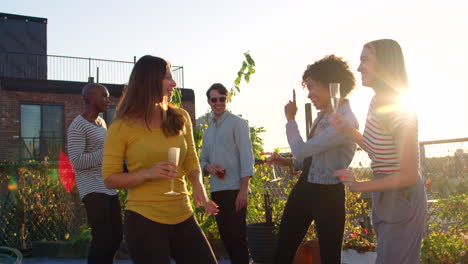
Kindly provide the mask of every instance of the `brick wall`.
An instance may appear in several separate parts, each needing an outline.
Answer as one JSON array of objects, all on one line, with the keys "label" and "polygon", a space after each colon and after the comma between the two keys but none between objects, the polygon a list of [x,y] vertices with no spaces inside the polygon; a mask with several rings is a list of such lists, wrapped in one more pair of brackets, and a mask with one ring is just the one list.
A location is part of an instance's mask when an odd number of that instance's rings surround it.
[{"label": "brick wall", "polygon": [[[0,161],[5,160],[16,160],[18,157],[18,153],[21,142],[20,135],[21,135],[20,124],[20,103],[45,103],[62,104],[64,107],[64,136],[69,126],[76,116],[82,112],[84,106],[80,94],[50,93],[32,92],[14,91],[0,90]],[[184,101],[183,106],[190,114],[193,124],[195,124],[195,106],[193,101]],[[111,95],[111,105],[117,105],[119,98]]]}]

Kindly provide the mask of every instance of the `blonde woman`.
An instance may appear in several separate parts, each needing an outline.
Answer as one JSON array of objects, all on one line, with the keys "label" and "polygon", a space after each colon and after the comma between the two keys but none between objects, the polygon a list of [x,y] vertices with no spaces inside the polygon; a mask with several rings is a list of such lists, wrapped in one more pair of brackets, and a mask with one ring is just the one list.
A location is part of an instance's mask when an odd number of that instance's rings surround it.
[{"label": "blonde woman", "polygon": [[420,175],[419,163],[418,124],[416,115],[400,107],[399,101],[401,97],[408,89],[408,82],[403,54],[400,46],[395,40],[383,39],[370,42],[364,45],[360,58],[361,62],[358,70],[361,74],[363,86],[371,87],[375,93],[370,105],[364,133],[362,135],[355,129],[339,114],[335,114],[332,119],[332,125],[338,130],[351,136],[370,156],[374,179],[366,181],[357,181],[351,170],[339,170],[334,174],[353,192],[373,192],[373,223],[377,236],[377,264],[391,263],[408,264],[420,263],[419,258],[427,207],[424,185]]}]

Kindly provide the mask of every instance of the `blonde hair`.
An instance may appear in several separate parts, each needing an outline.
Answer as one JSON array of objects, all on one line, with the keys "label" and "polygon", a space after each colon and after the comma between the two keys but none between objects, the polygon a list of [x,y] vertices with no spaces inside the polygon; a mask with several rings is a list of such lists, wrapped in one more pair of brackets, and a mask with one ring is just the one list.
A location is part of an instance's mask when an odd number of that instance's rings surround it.
[{"label": "blonde hair", "polygon": [[376,58],[377,83],[378,89],[385,89],[390,88],[394,92],[400,95],[409,89],[408,80],[404,58],[402,50],[399,44],[395,40],[389,39],[380,39],[365,44],[364,46],[372,50]]}]

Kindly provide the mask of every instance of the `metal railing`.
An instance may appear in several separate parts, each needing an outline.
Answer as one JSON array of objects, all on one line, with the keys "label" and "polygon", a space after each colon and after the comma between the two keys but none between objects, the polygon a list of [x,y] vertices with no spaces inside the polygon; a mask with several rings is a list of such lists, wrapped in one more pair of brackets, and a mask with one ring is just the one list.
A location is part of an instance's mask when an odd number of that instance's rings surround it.
[{"label": "metal railing", "polygon": [[63,137],[20,137],[21,143],[19,146],[19,150],[20,160],[43,160],[46,156],[50,159],[54,160],[58,160],[59,154],[63,147],[64,139]]},{"label": "metal railing", "polygon": [[[468,138],[458,138],[456,139],[451,139],[428,141],[422,141],[419,143],[420,149],[420,157],[422,178],[426,179],[436,177],[460,178],[468,176]],[[359,172],[358,177],[368,178],[372,172],[370,168],[370,160],[367,153],[361,149],[359,147],[350,165],[350,167]],[[286,147],[280,148],[280,152],[290,156],[290,148]]]},{"label": "metal railing", "polygon": [[429,198],[440,197],[444,197],[456,193],[466,193],[468,189],[468,138],[460,138],[456,139],[426,141],[420,142],[421,168],[421,172],[426,182],[426,187]]},{"label": "metal railing", "polygon": [[0,146],[2,146],[2,151],[0,151],[0,161],[20,161],[34,160],[38,161],[43,160],[47,156],[49,160],[58,160],[59,154],[64,145],[64,137],[58,133],[54,136],[30,137],[21,137],[17,136],[17,131],[0,131]]},{"label": "metal railing", "polygon": [[[29,79],[86,82],[91,78],[96,82],[114,84],[127,84],[136,59],[133,61],[124,61],[65,56],[8,52],[0,52],[0,77],[7,77]],[[174,80],[178,83],[178,88],[184,88],[184,74],[182,66],[172,66]]]}]

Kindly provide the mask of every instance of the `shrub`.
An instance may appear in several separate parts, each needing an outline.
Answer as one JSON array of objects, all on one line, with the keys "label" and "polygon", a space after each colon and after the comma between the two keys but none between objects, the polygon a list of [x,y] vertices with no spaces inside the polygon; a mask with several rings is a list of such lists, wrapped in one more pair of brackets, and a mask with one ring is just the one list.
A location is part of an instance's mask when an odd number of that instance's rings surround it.
[{"label": "shrub", "polygon": [[71,194],[66,192],[59,179],[57,167],[57,163],[29,161],[25,163],[4,162],[0,164],[0,201],[1,205],[0,224],[0,244],[23,249],[30,247],[32,241],[39,240],[66,240],[76,233],[83,220],[80,214],[80,201],[78,196],[76,190]]},{"label": "shrub", "polygon": [[461,262],[468,249],[465,238],[468,233],[468,194],[464,193],[450,196],[450,197],[440,199],[429,207],[428,225],[427,234],[423,240],[421,256],[421,261],[426,264],[438,263],[447,264]]}]

